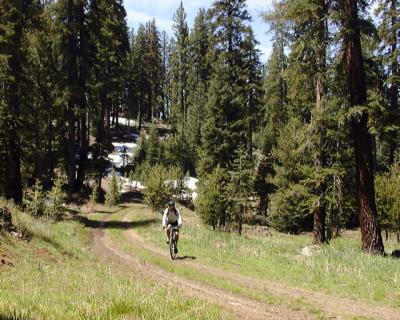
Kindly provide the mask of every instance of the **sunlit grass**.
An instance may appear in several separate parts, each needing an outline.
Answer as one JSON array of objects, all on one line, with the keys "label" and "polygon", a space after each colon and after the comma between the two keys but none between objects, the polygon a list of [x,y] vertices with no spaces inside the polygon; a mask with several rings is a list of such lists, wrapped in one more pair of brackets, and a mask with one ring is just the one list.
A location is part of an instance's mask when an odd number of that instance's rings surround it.
[{"label": "sunlit grass", "polygon": [[[166,255],[162,256],[155,254],[144,249],[139,245],[127,239],[122,230],[118,229],[111,229],[106,231],[111,237],[115,245],[119,246],[123,250],[130,253],[146,262],[160,267],[169,272],[176,274],[185,278],[198,281],[203,283],[235,294],[239,294],[248,298],[275,305],[280,305],[292,310],[303,310],[315,315],[320,319],[326,319],[324,312],[307,302],[301,299],[277,296],[276,294],[268,292],[265,288],[261,289],[251,288],[242,285],[233,279],[226,279],[218,275],[215,275],[211,272],[206,272],[178,262],[170,260],[168,253],[168,247],[165,243],[164,231],[160,233],[160,229],[158,224],[152,224],[151,228],[155,227],[154,231],[158,230],[161,241],[157,242],[165,251]],[[121,221],[128,211],[123,211],[113,216],[112,221]],[[152,220],[155,216],[146,208],[145,210],[148,214],[144,220]],[[136,215],[130,210],[129,216]],[[151,229],[145,228],[145,230],[149,231]],[[197,261],[197,257],[193,257]]]},{"label": "sunlit grass", "polygon": [[[297,236],[275,233],[271,236],[264,236],[250,235],[242,238],[233,233],[215,232],[201,225],[194,214],[188,210],[183,210],[183,217],[187,216],[190,222],[181,229],[181,240],[179,245],[181,254],[195,256],[199,262],[237,273],[256,278],[272,280],[291,286],[301,287],[333,294],[339,296],[362,299],[368,302],[374,302],[400,308],[400,261],[389,257],[375,256],[363,253],[360,249],[360,239],[352,233],[347,233],[331,241],[329,245],[323,246],[319,253],[311,257],[301,256],[301,249],[312,242],[310,236],[303,235]],[[157,223],[145,226],[139,226],[135,230],[158,247],[164,247],[164,237],[160,232],[160,227]],[[153,214],[147,209],[135,209],[132,217],[136,220],[145,219]],[[385,247],[389,252],[400,245],[394,242],[387,242]]]},{"label": "sunlit grass", "polygon": [[39,221],[17,211],[14,216],[18,225],[33,236],[32,241],[28,243],[6,237],[1,238],[0,253],[10,254],[13,266],[0,266],[0,319],[170,319],[172,313],[176,319],[220,319],[228,317],[219,308],[207,302],[182,297],[179,293],[164,286],[141,278],[119,264],[100,261],[91,254],[89,249],[91,228],[85,228],[77,222],[69,221],[54,223],[43,220]]}]

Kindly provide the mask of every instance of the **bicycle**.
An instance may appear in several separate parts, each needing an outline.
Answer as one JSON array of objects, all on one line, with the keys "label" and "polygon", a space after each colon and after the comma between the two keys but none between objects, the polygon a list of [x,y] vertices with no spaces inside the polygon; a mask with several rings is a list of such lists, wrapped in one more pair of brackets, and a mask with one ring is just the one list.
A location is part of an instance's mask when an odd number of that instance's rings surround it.
[{"label": "bicycle", "polygon": [[180,227],[169,227],[170,231],[170,237],[169,241],[170,255],[172,260],[175,260],[177,257],[177,242],[176,238],[179,228]]}]

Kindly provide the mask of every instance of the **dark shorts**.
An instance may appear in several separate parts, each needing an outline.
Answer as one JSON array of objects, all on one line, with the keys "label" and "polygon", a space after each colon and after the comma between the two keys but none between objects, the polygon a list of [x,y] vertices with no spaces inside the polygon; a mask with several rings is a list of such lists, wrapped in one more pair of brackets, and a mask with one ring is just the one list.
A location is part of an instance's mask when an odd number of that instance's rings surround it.
[{"label": "dark shorts", "polygon": [[168,222],[167,225],[170,224],[172,228],[173,227],[178,227],[178,222],[172,223]]}]

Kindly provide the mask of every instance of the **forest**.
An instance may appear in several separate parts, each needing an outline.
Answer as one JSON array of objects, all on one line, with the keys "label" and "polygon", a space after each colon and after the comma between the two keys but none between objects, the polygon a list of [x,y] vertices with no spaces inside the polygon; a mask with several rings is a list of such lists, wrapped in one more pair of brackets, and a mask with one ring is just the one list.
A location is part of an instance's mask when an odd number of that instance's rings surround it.
[{"label": "forest", "polygon": [[[400,207],[399,82],[400,2],[396,0],[277,0],[262,13],[266,31],[272,36],[273,49],[266,63],[261,62],[258,42],[251,27],[245,0],[220,0],[198,12],[192,27],[188,25],[182,1],[173,16],[173,34],[160,30],[154,18],[133,31],[127,25],[123,0],[0,0],[0,195],[40,217],[48,209],[54,214],[65,199],[72,202],[79,198],[102,202],[110,198],[105,192],[102,183],[110,166],[107,156],[111,153],[121,118],[130,119],[128,133],[137,144],[132,156],[119,171],[123,175],[147,181],[149,185],[158,177],[189,176],[199,178],[198,193],[193,206],[203,222],[215,229],[234,230],[241,234],[244,224],[261,224],[286,233],[312,232],[314,244],[327,243],[344,229],[360,227],[362,251],[384,255],[383,234],[394,233],[400,239]],[[36,200],[43,193],[53,207],[45,210]]]}]

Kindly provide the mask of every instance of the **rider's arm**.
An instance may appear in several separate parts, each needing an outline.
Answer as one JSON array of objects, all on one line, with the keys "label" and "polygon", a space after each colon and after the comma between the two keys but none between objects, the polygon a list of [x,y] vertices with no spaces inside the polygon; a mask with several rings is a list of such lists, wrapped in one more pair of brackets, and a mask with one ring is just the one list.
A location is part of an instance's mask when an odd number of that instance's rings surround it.
[{"label": "rider's arm", "polygon": [[179,210],[176,208],[177,215],[178,227],[181,227],[182,223],[182,218]]},{"label": "rider's arm", "polygon": [[162,226],[163,228],[167,226],[168,219],[167,217],[168,209],[165,209],[163,215],[162,222]]}]

